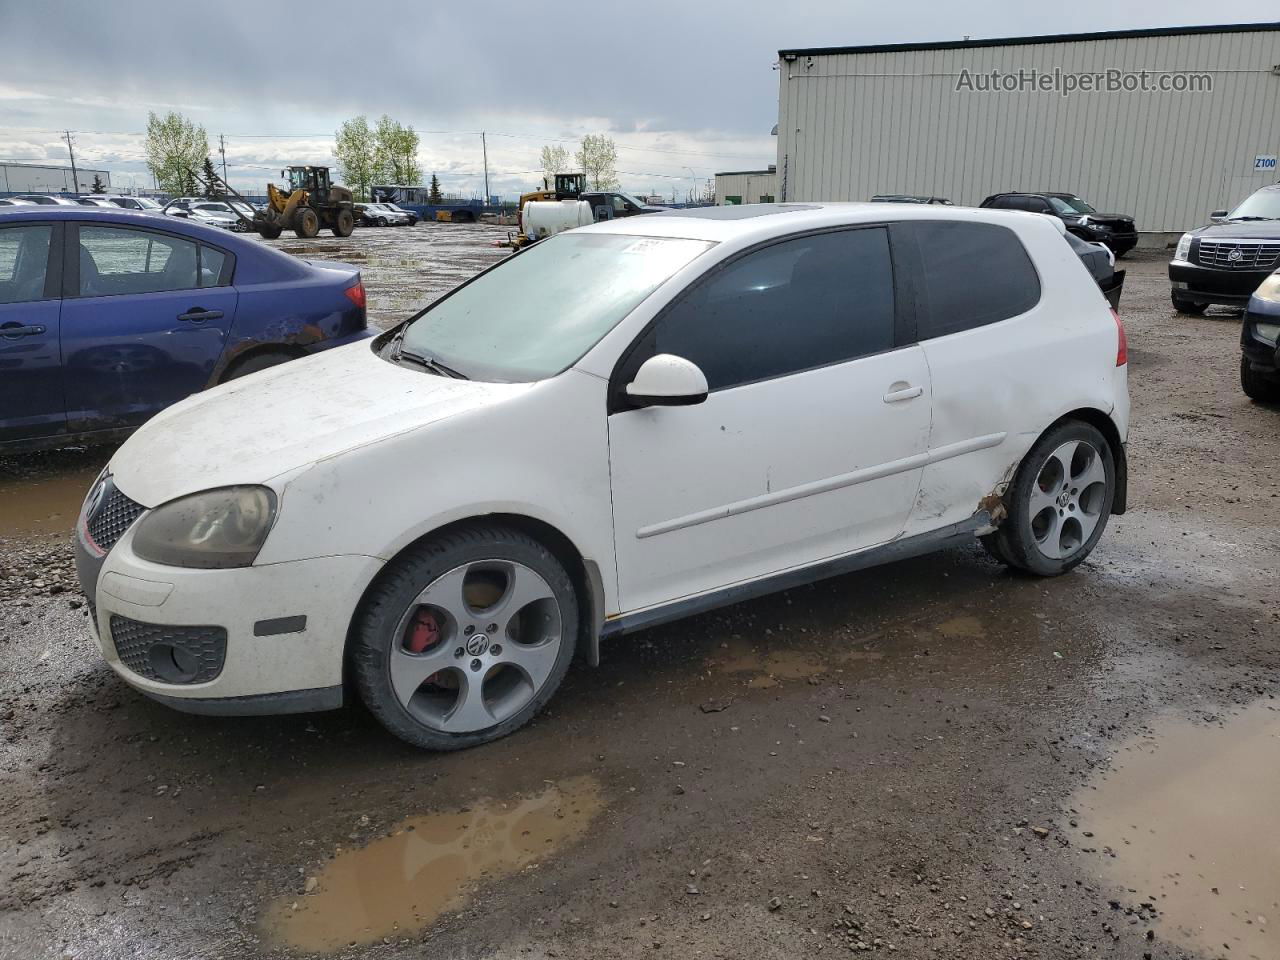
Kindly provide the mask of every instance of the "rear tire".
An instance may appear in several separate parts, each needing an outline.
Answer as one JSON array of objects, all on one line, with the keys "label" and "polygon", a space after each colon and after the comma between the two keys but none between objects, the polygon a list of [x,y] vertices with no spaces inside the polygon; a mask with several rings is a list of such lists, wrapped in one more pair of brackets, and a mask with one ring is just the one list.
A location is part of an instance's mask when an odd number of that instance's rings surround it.
[{"label": "rear tire", "polygon": [[355,619],[350,649],[352,674],[364,704],[391,733],[420,748],[443,751],[467,748],[498,739],[530,721],[553,695],[572,663],[579,616],[575,589],[563,566],[543,545],[517,530],[496,524],[467,524],[417,545],[391,563],[367,594]]},{"label": "rear tire", "polygon": [[1240,378],[1243,391],[1252,401],[1265,403],[1280,403],[1280,375],[1270,377],[1253,370],[1248,359],[1241,357]]},{"label": "rear tire", "polygon": [[332,228],[332,232],[334,236],[344,238],[350,236],[354,229],[354,217],[351,211],[346,209],[342,209],[336,214]]},{"label": "rear tire", "polygon": [[385,217],[378,217],[375,222],[376,226],[381,227],[385,227],[389,224]]},{"label": "rear tire", "polygon": [[280,352],[265,352],[252,355],[234,364],[222,378],[223,383],[238,379],[256,372],[285,363],[295,358],[292,354]]},{"label": "rear tire", "polygon": [[1105,529],[1114,500],[1116,485],[1115,458],[1105,438],[1094,426],[1077,420],[1066,420],[1047,431],[1025,456],[1014,480],[1002,499],[1008,515],[996,532],[981,539],[992,557],[1016,569],[1040,576],[1055,576],[1066,572],[1087,559]]},{"label": "rear tire", "polygon": [[1171,294],[1171,301],[1174,308],[1178,313],[1195,316],[1203,315],[1207,309],[1209,303],[1194,301]]},{"label": "rear tire", "polygon": [[319,217],[312,208],[307,207],[295,211],[294,218],[294,231],[297,237],[307,239],[315,238],[318,234],[320,227]]}]

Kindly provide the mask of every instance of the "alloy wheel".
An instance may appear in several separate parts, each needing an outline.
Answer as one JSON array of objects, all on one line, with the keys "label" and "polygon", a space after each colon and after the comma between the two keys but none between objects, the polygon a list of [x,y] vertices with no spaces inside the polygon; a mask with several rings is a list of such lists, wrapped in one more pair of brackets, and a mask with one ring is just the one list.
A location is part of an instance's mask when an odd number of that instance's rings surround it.
[{"label": "alloy wheel", "polygon": [[493,727],[518,712],[538,694],[555,667],[563,639],[563,617],[554,593],[545,579],[533,569],[518,562],[497,559],[473,561],[451,569],[427,585],[404,611],[393,634],[388,666],[392,688],[399,703],[414,719],[431,729],[446,733],[470,733]]},{"label": "alloy wheel", "polygon": [[1028,513],[1034,542],[1043,556],[1055,560],[1069,558],[1088,543],[1101,518],[1107,491],[1107,476],[1102,454],[1090,443],[1083,440],[1070,440],[1057,447],[1042,464],[1031,487]]}]

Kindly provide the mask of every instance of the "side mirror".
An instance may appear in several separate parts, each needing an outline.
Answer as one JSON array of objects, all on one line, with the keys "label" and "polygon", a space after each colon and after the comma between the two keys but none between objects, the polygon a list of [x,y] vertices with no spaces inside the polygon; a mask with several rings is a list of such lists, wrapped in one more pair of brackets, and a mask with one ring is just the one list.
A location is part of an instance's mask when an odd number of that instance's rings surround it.
[{"label": "side mirror", "polygon": [[708,383],[702,371],[692,361],[670,354],[658,354],[645,361],[638,370],[633,381],[626,386],[625,391],[629,399],[637,406],[678,406],[698,404],[705,401],[708,393]]},{"label": "side mirror", "polygon": [[1224,221],[1227,218],[1229,210],[1224,209],[1212,211],[1210,217],[1210,221],[1216,223]]}]

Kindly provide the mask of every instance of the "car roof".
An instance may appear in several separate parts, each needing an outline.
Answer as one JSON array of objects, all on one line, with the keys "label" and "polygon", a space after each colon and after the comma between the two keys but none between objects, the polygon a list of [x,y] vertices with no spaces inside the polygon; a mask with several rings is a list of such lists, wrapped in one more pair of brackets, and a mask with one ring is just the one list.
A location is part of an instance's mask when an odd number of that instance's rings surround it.
[{"label": "car roof", "polygon": [[966,207],[957,205],[889,204],[874,202],[850,203],[803,203],[751,204],[666,210],[637,217],[616,218],[577,228],[573,231],[693,239],[719,242],[743,238],[754,240],[837,226],[917,220],[938,220],[980,222],[1023,225],[1037,222],[1050,223],[1050,218],[1021,211]]},{"label": "car roof", "polygon": [[260,249],[260,244],[240,238],[226,230],[206,226],[176,217],[160,217],[152,213],[112,206],[59,206],[34,204],[29,206],[0,207],[0,217],[7,221],[23,220],[39,221],[56,219],[111,223],[179,234],[221,246],[242,249],[242,245]]}]

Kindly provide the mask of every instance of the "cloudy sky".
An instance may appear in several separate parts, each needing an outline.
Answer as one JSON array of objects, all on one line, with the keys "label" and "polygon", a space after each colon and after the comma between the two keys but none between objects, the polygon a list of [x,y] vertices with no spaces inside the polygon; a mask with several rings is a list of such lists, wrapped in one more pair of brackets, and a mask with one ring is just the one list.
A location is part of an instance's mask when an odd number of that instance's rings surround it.
[{"label": "cloudy sky", "polygon": [[609,133],[618,144],[620,180],[635,192],[680,193],[719,170],[757,168],[773,161],[778,79],[773,67],[778,48],[990,37],[1264,19],[1262,8],[1225,8],[1219,13],[1199,0],[1118,3],[1084,0],[1048,5],[986,1],[900,3],[824,0],[649,0],[643,3],[525,3],[479,0],[245,2],[174,0],[0,0],[0,160],[67,160],[61,131],[71,128],[81,165],[108,168],[116,188],[149,183],[141,155],[147,111],[178,110],[205,127],[213,150],[224,133],[231,183],[261,190],[266,179],[289,163],[332,163],[333,130],[348,116],[387,114],[420,130],[422,168],[438,174],[447,191],[472,196],[484,188],[479,130],[487,130],[491,192],[515,195],[536,182],[541,145],[560,142],[570,149],[584,133]]}]

